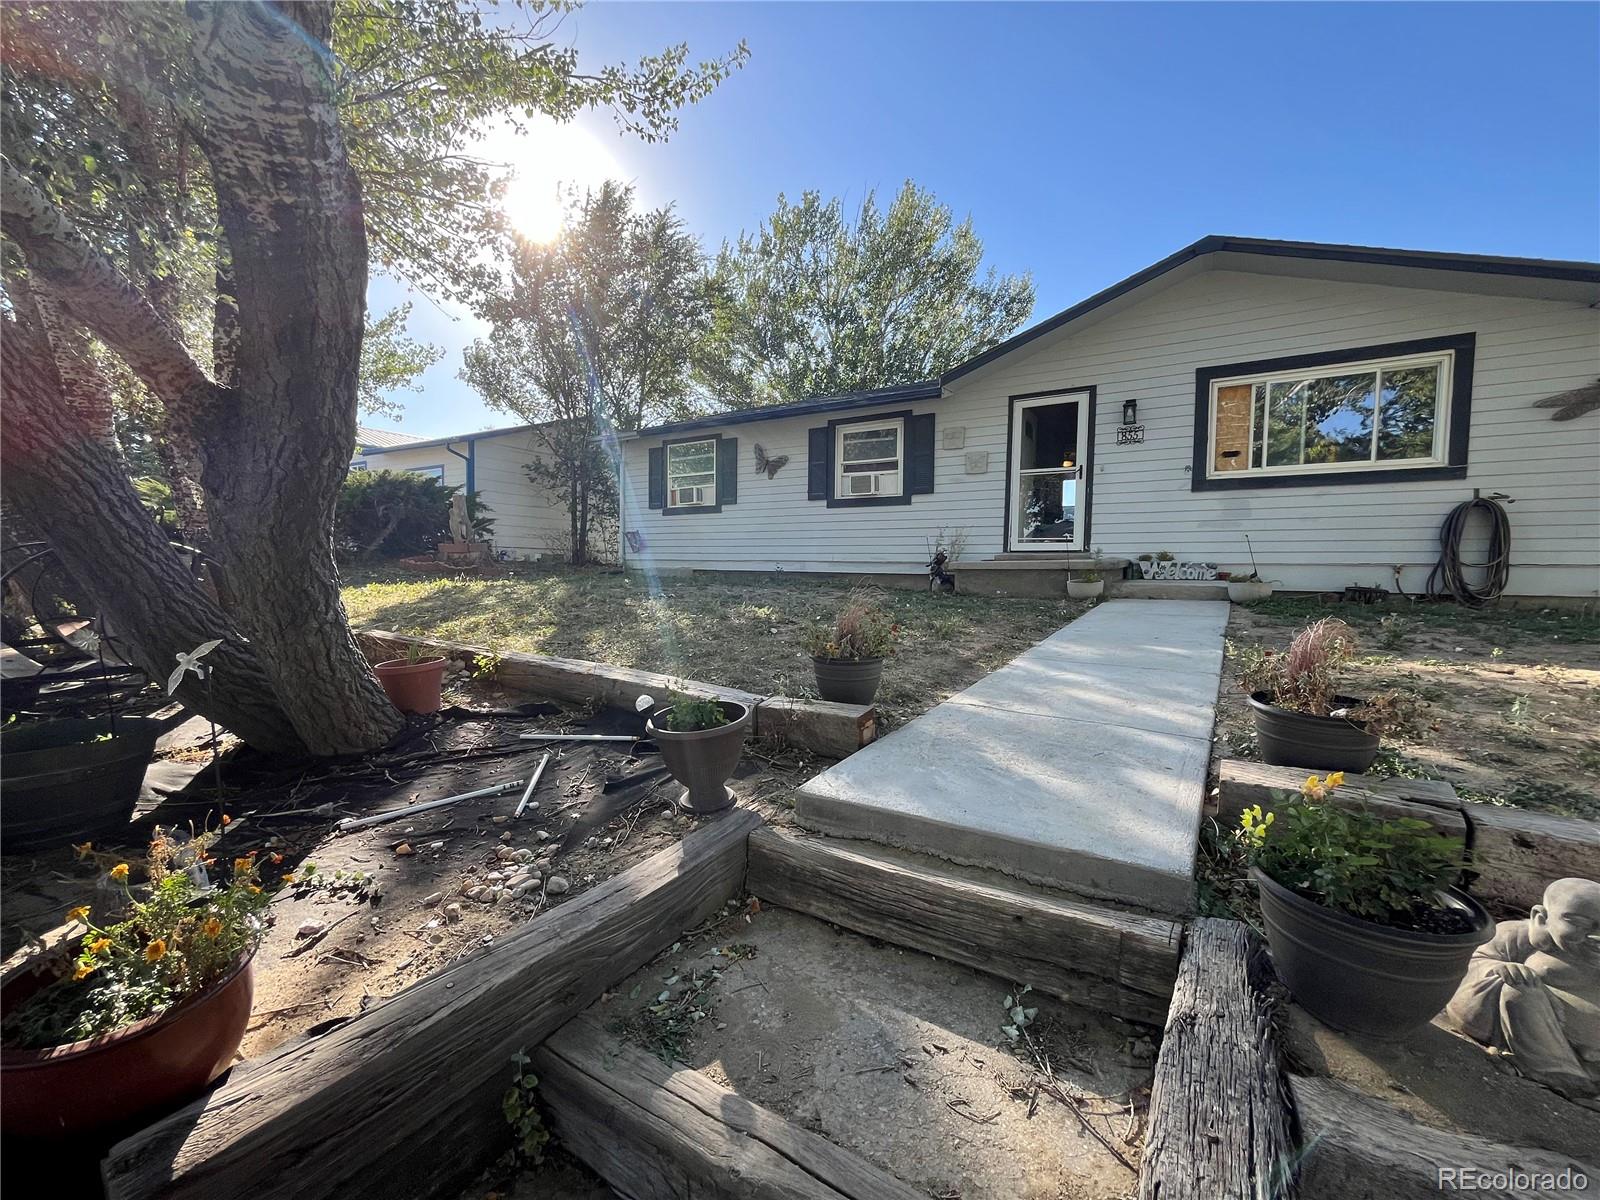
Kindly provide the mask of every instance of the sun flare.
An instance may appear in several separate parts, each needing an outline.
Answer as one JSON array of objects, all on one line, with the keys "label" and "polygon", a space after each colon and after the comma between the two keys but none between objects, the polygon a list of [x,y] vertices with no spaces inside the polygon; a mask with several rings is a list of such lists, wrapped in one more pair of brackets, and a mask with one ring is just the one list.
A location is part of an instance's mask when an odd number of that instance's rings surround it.
[{"label": "sun flare", "polygon": [[625,173],[607,148],[592,134],[575,123],[561,124],[546,117],[527,121],[521,131],[504,126],[485,139],[486,156],[509,166],[511,177],[501,202],[510,224],[520,236],[536,243],[547,244],[559,239],[568,202],[610,179],[622,179]]}]

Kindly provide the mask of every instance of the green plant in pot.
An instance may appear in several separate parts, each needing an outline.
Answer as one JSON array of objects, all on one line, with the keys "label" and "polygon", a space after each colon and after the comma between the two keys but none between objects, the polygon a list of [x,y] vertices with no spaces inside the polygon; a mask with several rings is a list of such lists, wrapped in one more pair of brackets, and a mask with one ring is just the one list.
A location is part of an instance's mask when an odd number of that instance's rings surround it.
[{"label": "green plant in pot", "polygon": [[1069,572],[1067,583],[1067,593],[1070,599],[1083,600],[1099,598],[1104,592],[1104,579],[1100,572],[1094,570]]},{"label": "green plant in pot", "polygon": [[38,954],[6,982],[0,996],[5,1015],[0,1031],[0,1124],[7,1135],[51,1139],[111,1128],[196,1095],[232,1063],[248,1023],[253,993],[252,959],[264,930],[261,915],[271,897],[261,885],[254,855],[235,859],[226,884],[211,884],[207,872],[221,828],[184,840],[176,832],[158,830],[145,859],[147,882],[133,886],[131,865],[79,845],[80,856],[97,859],[103,870],[94,902],[67,912],[75,935]]},{"label": "green plant in pot", "polygon": [[680,696],[651,715],[646,724],[647,735],[658,743],[666,768],[685,789],[678,807],[696,814],[716,812],[732,806],[735,800],[725,785],[738,765],[750,724],[751,708],[738,702]]},{"label": "green plant in pot", "polygon": [[871,704],[881,682],[884,658],[893,654],[901,634],[900,626],[870,592],[859,589],[852,593],[832,624],[815,625],[805,636],[804,648],[812,656],[819,695],[826,701],[860,705]]},{"label": "green plant in pot", "polygon": [[1300,795],[1278,794],[1270,812],[1255,806],[1243,812],[1239,837],[1245,842],[1258,892],[1267,941],[1279,976],[1305,1010],[1337,1029],[1398,1039],[1428,1023],[1449,1001],[1464,976],[1474,950],[1494,936],[1494,922],[1478,902],[1455,886],[1463,866],[1464,843],[1443,835],[1427,822],[1410,818],[1390,819],[1340,801],[1335,794],[1344,777],[1337,771],[1325,779],[1308,777]]},{"label": "green plant in pot", "polygon": [[380,662],[373,667],[374,672],[392,703],[403,712],[427,715],[439,711],[442,705],[442,680],[448,665],[447,659],[417,642],[410,642],[407,647],[405,656]]},{"label": "green plant in pot", "polygon": [[1324,618],[1303,628],[1283,653],[1251,645],[1229,644],[1242,690],[1247,691],[1262,759],[1267,764],[1364,773],[1375,759],[1383,733],[1405,733],[1414,728],[1423,706],[1416,694],[1392,689],[1362,700],[1338,693],[1338,672],[1354,657],[1358,644],[1351,627],[1336,618]]}]

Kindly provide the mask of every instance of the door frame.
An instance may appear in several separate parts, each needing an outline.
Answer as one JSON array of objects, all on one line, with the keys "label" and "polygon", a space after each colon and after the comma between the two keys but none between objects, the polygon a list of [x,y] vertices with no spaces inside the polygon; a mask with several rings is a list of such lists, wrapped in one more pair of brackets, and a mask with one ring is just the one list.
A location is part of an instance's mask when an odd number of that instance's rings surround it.
[{"label": "door frame", "polygon": [[[1096,384],[1012,395],[1008,397],[1004,486],[1003,545],[1007,553],[1083,553],[1090,549],[1092,486],[1097,393]],[[1077,540],[1079,549],[1055,545],[1013,545],[1012,500],[1015,494],[1013,470],[1017,439],[1016,413],[1019,402],[1059,398],[1064,401],[1076,398],[1084,407],[1083,421],[1084,444],[1080,449],[1080,497],[1074,531],[1081,531]]]}]

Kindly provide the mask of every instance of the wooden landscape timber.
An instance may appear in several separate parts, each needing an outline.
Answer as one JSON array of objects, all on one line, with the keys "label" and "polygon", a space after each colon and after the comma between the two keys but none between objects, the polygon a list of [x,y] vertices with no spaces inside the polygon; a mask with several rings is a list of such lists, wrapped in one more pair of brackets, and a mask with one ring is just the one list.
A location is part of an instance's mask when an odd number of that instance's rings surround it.
[{"label": "wooden landscape timber", "polygon": [[505,687],[550,699],[597,703],[632,712],[639,697],[648,694],[664,705],[672,694],[734,702],[751,707],[754,734],[778,738],[795,747],[831,758],[842,758],[874,740],[879,730],[875,706],[848,705],[801,698],[769,697],[670,675],[601,663],[512,652],[496,652],[482,647],[379,630],[360,630],[356,636],[369,656],[403,656],[413,645],[470,665],[493,662],[495,681]]},{"label": "wooden landscape timber", "polygon": [[1266,989],[1272,976],[1265,948],[1245,924],[1200,917],[1190,927],[1156,1065],[1138,1191],[1139,1200],[1261,1200],[1285,1194],[1294,1151],[1290,1113]]},{"label": "wooden landscape timber", "polygon": [[[1431,1200],[1454,1191],[1495,1200],[1515,1200],[1532,1196],[1600,1196],[1600,1164],[1581,1162],[1547,1150],[1503,1143],[1424,1125],[1395,1107],[1338,1082],[1326,1078],[1294,1076],[1288,1080],[1298,1118],[1304,1152],[1298,1167],[1299,1200]],[[1460,1177],[1463,1170],[1510,1176],[1505,1186]],[[1553,1186],[1513,1185],[1518,1174],[1532,1179],[1548,1173]],[[1558,1181],[1565,1179],[1586,1176],[1586,1186]]]},{"label": "wooden landscape timber", "polygon": [[563,1145],[621,1194],[643,1200],[923,1200],[926,1195],[850,1153],[684,1066],[668,1066],[649,1053],[611,1038],[586,1015],[569,1022],[532,1054],[532,1065],[540,1080],[540,1098]]},{"label": "wooden landscape timber", "polygon": [[530,1049],[690,928],[718,911],[744,881],[747,835],[762,823],[754,812],[735,808],[657,854],[324,1034],[293,1043],[233,1074],[209,1095],[114,1146],[101,1168],[108,1200],[381,1200],[442,1195],[483,1168],[510,1143],[500,1101],[511,1080],[512,1054]]},{"label": "wooden landscape timber", "polygon": [[[1351,774],[1333,796],[1333,802],[1349,808],[1366,807],[1386,817],[1409,816],[1427,821],[1443,832],[1463,839],[1468,849],[1473,895],[1498,907],[1524,913],[1540,901],[1547,884],[1565,876],[1600,880],[1600,823],[1457,799],[1451,785],[1438,781],[1373,778]],[[1239,811],[1253,804],[1272,805],[1275,792],[1297,792],[1308,773],[1304,769],[1265,766],[1254,762],[1226,759],[1219,764],[1218,819],[1226,829],[1237,824]]]},{"label": "wooden landscape timber", "polygon": [[759,898],[901,946],[918,949],[1128,1020],[1156,1026],[1163,1023],[1178,965],[1182,926],[1166,919],[1123,912],[1078,901],[1015,882],[992,883],[931,860],[861,842],[802,836],[767,826],[750,836],[748,890]]}]

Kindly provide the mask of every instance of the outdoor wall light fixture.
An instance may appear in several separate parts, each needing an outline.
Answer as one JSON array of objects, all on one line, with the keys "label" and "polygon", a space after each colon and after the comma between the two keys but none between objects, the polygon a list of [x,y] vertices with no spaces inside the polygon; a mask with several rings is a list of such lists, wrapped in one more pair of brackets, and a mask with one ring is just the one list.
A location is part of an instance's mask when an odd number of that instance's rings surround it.
[{"label": "outdoor wall light fixture", "polygon": [[1138,402],[1136,398],[1130,398],[1124,401],[1122,408],[1122,425],[1137,425],[1137,406]]},{"label": "outdoor wall light fixture", "polygon": [[1062,469],[1071,469],[1076,465],[1073,457],[1070,453],[1063,456],[1061,464]]}]

